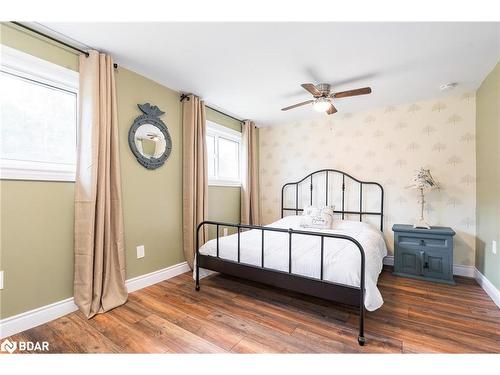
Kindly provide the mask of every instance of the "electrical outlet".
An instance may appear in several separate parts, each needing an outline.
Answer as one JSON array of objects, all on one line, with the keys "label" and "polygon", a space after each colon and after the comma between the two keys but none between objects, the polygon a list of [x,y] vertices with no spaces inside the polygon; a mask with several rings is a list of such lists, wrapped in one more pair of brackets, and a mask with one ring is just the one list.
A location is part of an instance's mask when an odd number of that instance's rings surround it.
[{"label": "electrical outlet", "polygon": [[4,271],[0,271],[0,290],[2,290],[4,286]]},{"label": "electrical outlet", "polygon": [[229,228],[225,227],[223,229],[223,236],[227,236],[228,234],[228,229]]},{"label": "electrical outlet", "polygon": [[497,242],[498,241],[494,240],[492,242],[492,252],[493,254],[497,254]]},{"label": "electrical outlet", "polygon": [[137,259],[142,258],[145,256],[145,250],[144,245],[139,245],[141,246],[137,246]]}]

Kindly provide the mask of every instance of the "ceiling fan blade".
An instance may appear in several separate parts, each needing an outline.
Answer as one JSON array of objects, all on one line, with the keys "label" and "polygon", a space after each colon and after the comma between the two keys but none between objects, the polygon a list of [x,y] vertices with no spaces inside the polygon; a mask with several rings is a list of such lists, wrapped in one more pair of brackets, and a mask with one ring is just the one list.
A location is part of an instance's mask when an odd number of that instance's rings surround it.
[{"label": "ceiling fan blade", "polygon": [[364,87],[366,88],[362,88],[351,90],[345,91],[332,94],[331,97],[336,98],[341,98],[353,96],[369,94],[372,92],[370,87]]},{"label": "ceiling fan blade", "polygon": [[283,111],[285,111],[298,107],[314,102],[314,100],[310,100],[303,102],[290,106],[280,109]]},{"label": "ceiling fan blade", "polygon": [[329,115],[331,115],[337,112],[337,110],[333,104],[331,104],[329,109],[325,112]]},{"label": "ceiling fan blade", "polygon": [[307,84],[302,84],[301,86],[315,97],[320,97],[322,96],[321,92],[317,89],[315,85],[310,83],[305,83]]}]

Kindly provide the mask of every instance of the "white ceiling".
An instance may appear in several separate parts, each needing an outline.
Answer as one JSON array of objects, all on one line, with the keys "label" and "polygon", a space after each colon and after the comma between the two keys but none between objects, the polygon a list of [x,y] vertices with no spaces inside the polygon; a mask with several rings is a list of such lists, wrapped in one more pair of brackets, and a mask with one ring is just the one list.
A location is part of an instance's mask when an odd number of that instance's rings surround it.
[{"label": "white ceiling", "polygon": [[458,82],[457,91],[475,90],[500,58],[500,23],[43,23],[48,27],[86,45],[111,53],[119,64],[176,90],[201,95],[210,105],[241,118],[251,118],[262,126],[321,116],[308,106],[282,113],[279,108],[310,99],[310,95],[300,87],[301,83],[331,82],[337,91],[371,85],[373,93],[367,96],[339,99],[335,103],[340,113],[353,112],[388,105],[408,102],[451,94],[439,92],[439,86],[444,83]]}]

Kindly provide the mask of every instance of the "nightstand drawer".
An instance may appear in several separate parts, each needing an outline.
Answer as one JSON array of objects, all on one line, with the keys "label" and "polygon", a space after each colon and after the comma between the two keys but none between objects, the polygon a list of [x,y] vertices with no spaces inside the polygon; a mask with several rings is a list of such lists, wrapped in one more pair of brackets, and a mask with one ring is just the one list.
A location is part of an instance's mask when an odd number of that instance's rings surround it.
[{"label": "nightstand drawer", "polygon": [[398,244],[401,246],[406,246],[410,247],[415,246],[422,246],[442,248],[449,248],[448,238],[438,237],[427,237],[425,238],[408,235],[403,235],[399,234],[398,237]]}]

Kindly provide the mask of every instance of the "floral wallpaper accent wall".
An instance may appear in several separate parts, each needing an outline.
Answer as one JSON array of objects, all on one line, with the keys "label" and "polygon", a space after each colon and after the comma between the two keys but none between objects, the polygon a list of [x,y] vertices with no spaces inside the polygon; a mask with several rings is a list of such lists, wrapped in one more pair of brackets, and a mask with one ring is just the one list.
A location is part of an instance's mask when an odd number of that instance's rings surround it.
[{"label": "floral wallpaper accent wall", "polygon": [[393,234],[391,228],[394,223],[413,223],[419,212],[418,194],[415,190],[407,189],[415,170],[422,166],[430,169],[434,178],[439,182],[441,189],[426,193],[426,219],[432,225],[450,226],[456,231],[454,263],[460,265],[474,265],[475,244],[475,96],[472,92],[461,95],[383,108],[357,113],[339,113],[319,119],[260,128],[260,171],[262,218],[263,223],[268,224],[280,218],[281,187],[284,183],[298,180],[316,170],[327,168],[342,170],[361,180],[379,182],[385,189],[384,220],[384,234],[390,253],[393,248]]}]

